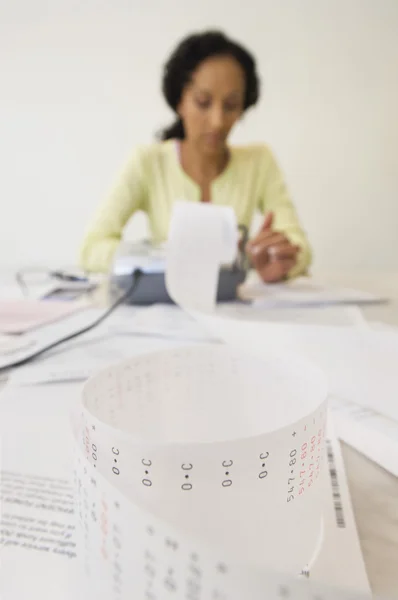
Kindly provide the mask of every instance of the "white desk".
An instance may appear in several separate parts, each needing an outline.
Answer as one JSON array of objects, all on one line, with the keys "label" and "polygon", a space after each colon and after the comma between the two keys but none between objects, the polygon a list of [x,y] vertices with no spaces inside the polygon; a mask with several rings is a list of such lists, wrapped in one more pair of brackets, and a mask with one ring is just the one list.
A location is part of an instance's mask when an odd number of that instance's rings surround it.
[{"label": "white desk", "polygon": [[[398,599],[398,479],[394,477],[343,443],[342,448],[361,544],[373,593]],[[398,326],[398,274],[348,274],[344,276],[336,274],[328,276],[326,281],[331,284],[354,287],[371,292],[385,294],[392,300],[388,305],[368,306],[362,310],[368,320],[378,321]]]},{"label": "white desk", "polygon": [[394,477],[346,445],[342,444],[343,455],[361,544],[371,586],[374,593],[389,598],[398,598],[398,479]]},{"label": "white desk", "polygon": [[[343,455],[363,552],[372,589],[375,594],[398,599],[398,480],[352,449],[342,444]],[[377,293],[385,294],[393,300],[388,305],[370,306],[363,309],[367,319],[379,321],[398,326],[398,275],[384,274],[377,275],[337,274],[324,278],[325,282],[339,286],[355,287]]]}]

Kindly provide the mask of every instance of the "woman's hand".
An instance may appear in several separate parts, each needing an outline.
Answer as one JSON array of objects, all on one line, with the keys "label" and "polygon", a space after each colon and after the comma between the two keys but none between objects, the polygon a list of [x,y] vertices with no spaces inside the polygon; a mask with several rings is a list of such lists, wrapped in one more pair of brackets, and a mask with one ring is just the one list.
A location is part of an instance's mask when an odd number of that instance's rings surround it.
[{"label": "woman's hand", "polygon": [[285,279],[291,269],[295,266],[300,248],[292,244],[284,234],[276,232],[272,229],[273,219],[273,213],[268,214],[260,231],[255,238],[250,241],[246,246],[246,250],[253,266],[257,271],[264,283],[274,283]]}]

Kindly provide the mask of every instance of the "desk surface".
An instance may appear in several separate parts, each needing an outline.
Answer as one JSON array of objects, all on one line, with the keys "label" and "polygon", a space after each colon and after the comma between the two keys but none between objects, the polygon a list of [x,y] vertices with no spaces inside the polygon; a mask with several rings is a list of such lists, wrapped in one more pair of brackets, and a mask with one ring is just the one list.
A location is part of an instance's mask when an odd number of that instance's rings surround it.
[{"label": "desk surface", "polygon": [[[398,479],[394,477],[343,443],[342,450],[359,534],[370,583],[374,594],[393,599],[398,597]],[[340,286],[355,287],[388,296],[392,300],[388,305],[368,306],[362,310],[368,320],[377,321],[398,326],[398,274],[357,274],[336,274],[324,279],[326,283]]]},{"label": "desk surface", "polygon": [[[371,586],[374,593],[389,598],[398,598],[398,479],[367,459],[361,454],[344,444],[341,444],[360,540]],[[342,276],[338,274],[328,277],[327,282],[356,287],[368,291],[387,295],[392,300],[388,304],[363,308],[364,316],[370,321],[378,321],[398,326],[398,275],[371,275],[365,274]]]},{"label": "desk surface", "polygon": [[390,598],[398,598],[398,516],[397,511],[398,501],[398,479],[388,473],[345,444],[341,444],[357,526],[369,579],[373,593]]}]

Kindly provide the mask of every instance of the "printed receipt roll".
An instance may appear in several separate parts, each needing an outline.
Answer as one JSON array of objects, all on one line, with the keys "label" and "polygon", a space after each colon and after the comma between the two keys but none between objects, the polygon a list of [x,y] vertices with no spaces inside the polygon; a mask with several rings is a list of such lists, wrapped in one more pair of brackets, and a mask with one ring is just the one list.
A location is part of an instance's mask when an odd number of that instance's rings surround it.
[{"label": "printed receipt roll", "polygon": [[[322,539],[322,473],[326,417],[326,384],[321,372],[308,363],[267,356],[256,357],[234,346],[219,344],[204,344],[141,355],[103,370],[87,382],[75,422],[77,496],[85,565],[91,598],[108,600],[143,599],[230,600],[291,597],[308,599],[315,592],[296,576],[314,559]],[[236,241],[230,209],[213,211],[180,203],[174,215],[168,267],[168,291],[187,310],[210,312],[214,305],[219,266],[232,256]],[[198,280],[192,289],[183,285],[188,262],[197,266]],[[205,230],[208,235],[201,260],[197,244]],[[186,245],[187,232],[191,234],[189,251],[180,252]],[[203,268],[211,258],[218,268]],[[332,598],[327,591],[322,598]]]}]

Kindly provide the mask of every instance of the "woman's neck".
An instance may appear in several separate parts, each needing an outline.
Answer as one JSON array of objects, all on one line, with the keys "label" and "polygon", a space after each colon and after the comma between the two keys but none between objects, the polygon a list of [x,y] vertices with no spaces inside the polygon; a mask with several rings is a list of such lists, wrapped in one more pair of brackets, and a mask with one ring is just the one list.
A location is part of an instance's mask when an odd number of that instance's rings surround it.
[{"label": "woman's neck", "polygon": [[184,140],[179,143],[180,153],[180,161],[183,169],[189,176],[200,184],[203,182],[210,181],[216,178],[225,168],[229,159],[229,153],[226,147],[219,154],[207,155],[202,153],[193,145]]}]

